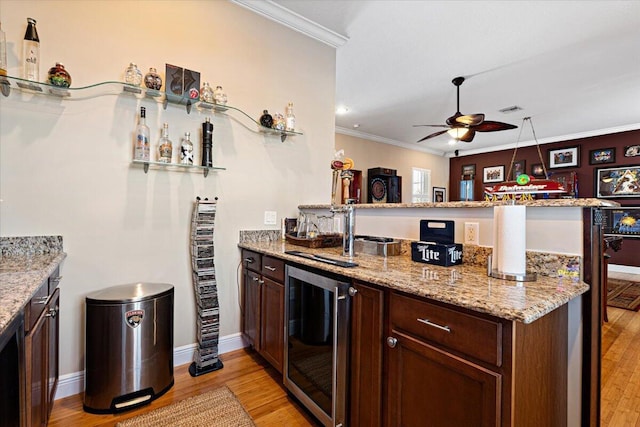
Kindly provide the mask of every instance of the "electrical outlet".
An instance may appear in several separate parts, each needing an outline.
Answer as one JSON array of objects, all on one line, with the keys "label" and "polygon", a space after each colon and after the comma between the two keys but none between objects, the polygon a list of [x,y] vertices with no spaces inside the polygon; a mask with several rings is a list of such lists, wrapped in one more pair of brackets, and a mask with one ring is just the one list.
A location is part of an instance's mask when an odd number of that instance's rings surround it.
[{"label": "electrical outlet", "polygon": [[276,225],[277,223],[277,212],[275,211],[265,211],[264,214],[264,224],[267,225]]},{"label": "electrical outlet", "polygon": [[464,244],[476,245],[480,244],[479,243],[479,223],[475,222],[471,223],[464,222]]}]

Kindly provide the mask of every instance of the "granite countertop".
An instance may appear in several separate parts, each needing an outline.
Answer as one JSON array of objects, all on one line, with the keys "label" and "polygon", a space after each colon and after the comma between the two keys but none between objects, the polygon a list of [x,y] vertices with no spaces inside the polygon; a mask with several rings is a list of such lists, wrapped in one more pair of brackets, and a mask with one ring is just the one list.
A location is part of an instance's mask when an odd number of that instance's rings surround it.
[{"label": "granite countertop", "polygon": [[39,287],[55,270],[66,257],[64,252],[21,255],[4,255],[0,260],[0,335],[5,328],[23,308]]},{"label": "granite countertop", "polygon": [[[363,203],[354,205],[356,209],[386,209],[409,208],[490,208],[496,206],[508,205],[513,202],[506,200],[504,201],[470,201],[409,203]],[[593,198],[569,198],[565,199],[551,199],[519,200],[515,204],[531,207],[617,207],[621,205],[618,202]],[[299,205],[298,209],[329,209],[332,205],[322,204]]]},{"label": "granite countertop", "polygon": [[448,267],[443,267],[411,261],[410,256],[402,255],[384,258],[380,256],[358,254],[354,260],[360,266],[353,268],[344,268],[287,254],[284,251],[296,250],[308,253],[323,255],[338,259],[342,258],[340,248],[312,249],[279,241],[263,242],[241,242],[238,246],[243,248],[334,273],[380,286],[439,301],[509,320],[530,323],[559,307],[587,291],[590,287],[578,279],[567,277],[551,277],[538,275],[536,282],[518,282],[487,277],[486,268],[465,264]]}]

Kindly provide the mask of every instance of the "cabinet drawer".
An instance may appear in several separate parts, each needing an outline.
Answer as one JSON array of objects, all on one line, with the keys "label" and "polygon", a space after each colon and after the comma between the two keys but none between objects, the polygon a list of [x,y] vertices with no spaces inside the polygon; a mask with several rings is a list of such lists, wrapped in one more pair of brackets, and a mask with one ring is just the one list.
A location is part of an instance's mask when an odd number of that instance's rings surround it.
[{"label": "cabinet drawer", "polygon": [[33,327],[44,310],[49,298],[49,290],[48,279],[41,284],[28,303],[25,318],[25,332],[30,331]]},{"label": "cabinet drawer", "polygon": [[268,256],[264,256],[262,260],[262,273],[263,275],[281,283],[284,283],[284,272],[285,266],[284,261],[279,259]]},{"label": "cabinet drawer", "polygon": [[390,301],[390,316],[392,328],[398,328],[432,342],[437,345],[460,352],[485,362],[498,366],[502,365],[502,323],[447,308],[411,297],[392,293]]},{"label": "cabinet drawer", "polygon": [[250,270],[255,271],[260,273],[262,268],[262,255],[259,253],[244,249],[242,251],[242,261],[243,267]]}]

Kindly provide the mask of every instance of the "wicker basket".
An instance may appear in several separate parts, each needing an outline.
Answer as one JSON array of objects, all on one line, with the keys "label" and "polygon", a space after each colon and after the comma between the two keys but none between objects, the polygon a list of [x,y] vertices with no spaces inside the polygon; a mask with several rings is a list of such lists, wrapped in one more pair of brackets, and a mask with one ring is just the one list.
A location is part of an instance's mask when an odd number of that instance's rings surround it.
[{"label": "wicker basket", "polygon": [[317,248],[334,247],[342,245],[342,234],[331,234],[321,235],[317,237],[313,238],[300,238],[286,233],[285,237],[287,242],[292,244],[306,247],[311,248]]}]

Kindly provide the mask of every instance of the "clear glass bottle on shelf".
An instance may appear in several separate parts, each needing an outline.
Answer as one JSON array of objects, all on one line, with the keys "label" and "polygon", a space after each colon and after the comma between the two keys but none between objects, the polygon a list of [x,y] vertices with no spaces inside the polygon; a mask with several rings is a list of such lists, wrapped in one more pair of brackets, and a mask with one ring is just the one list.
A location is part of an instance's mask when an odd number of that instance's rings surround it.
[{"label": "clear glass bottle on shelf", "polygon": [[185,132],[184,140],[182,140],[180,152],[180,164],[193,165],[193,144],[190,140],[190,132]]},{"label": "clear glass bottle on shelf", "polygon": [[214,99],[215,103],[221,105],[225,105],[227,102],[227,96],[222,87],[218,85],[214,91]]},{"label": "clear glass bottle on shelf", "polygon": [[28,80],[39,82],[40,51],[40,42],[36,27],[36,21],[32,18],[27,18],[28,25],[25,34],[23,42],[23,77]]},{"label": "clear glass bottle on shelf", "polygon": [[213,89],[208,82],[204,82],[202,87],[201,90],[200,97],[201,95],[201,100],[208,103],[214,103],[214,91]]},{"label": "clear glass bottle on shelf", "polygon": [[289,102],[286,108],[285,117],[285,130],[288,131],[295,131],[296,120],[295,116],[293,112],[293,103]]},{"label": "clear glass bottle on shelf", "polygon": [[1,22],[0,25],[0,76],[6,76],[8,67],[7,60],[6,37],[4,32],[1,27]]},{"label": "clear glass bottle on shelf", "polygon": [[140,86],[143,78],[142,72],[138,69],[136,64],[132,62],[129,66],[125,69],[124,78],[125,83],[130,84],[136,86]]},{"label": "clear glass bottle on shelf", "polygon": [[146,111],[145,107],[141,107],[140,112],[139,121],[135,132],[136,136],[134,152],[134,159],[137,160],[146,162],[150,161],[150,132],[149,128],[146,124]]},{"label": "clear glass bottle on shelf", "polygon": [[172,156],[173,152],[171,139],[169,139],[168,130],[168,124],[164,122],[161,136],[158,147],[159,153],[158,161],[162,163],[172,163]]}]

